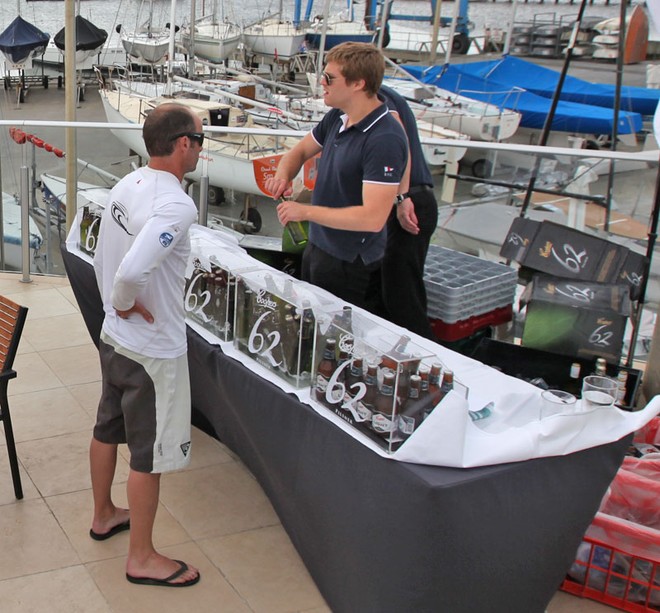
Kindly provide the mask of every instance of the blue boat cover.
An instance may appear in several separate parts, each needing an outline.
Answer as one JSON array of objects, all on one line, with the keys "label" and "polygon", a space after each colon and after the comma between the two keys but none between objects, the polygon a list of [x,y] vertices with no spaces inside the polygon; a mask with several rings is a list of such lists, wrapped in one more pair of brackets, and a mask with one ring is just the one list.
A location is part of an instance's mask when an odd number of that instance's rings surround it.
[{"label": "blue boat cover", "polygon": [[[520,126],[529,128],[542,129],[551,106],[552,101],[520,87],[497,82],[491,79],[486,79],[460,71],[457,66],[432,66],[404,65],[403,68],[418,80],[467,97],[519,112],[522,116]],[[613,119],[613,111],[600,106],[589,105],[559,99],[551,127],[553,131],[601,135],[612,135]],[[620,110],[617,133],[621,135],[635,133],[642,129],[642,116],[638,113]]]},{"label": "blue boat cover", "polygon": [[[94,50],[102,46],[105,42],[108,36],[106,31],[99,28],[89,21],[77,14],[75,19],[76,33],[76,51],[89,51]],[[65,28],[62,28],[53,38],[55,44],[60,51],[65,51]]]},{"label": "blue boat cover", "polygon": [[[515,85],[547,98],[552,98],[559,82],[560,73],[551,69],[517,57],[506,56],[499,59],[456,65],[456,69],[462,72],[511,86]],[[560,95],[560,99],[614,109],[616,85],[609,84],[593,83],[567,74]],[[622,86],[620,96],[620,109],[639,113],[643,115],[653,115],[660,99],[660,90],[641,87]]]},{"label": "blue boat cover", "polygon": [[11,23],[0,35],[0,50],[12,64],[22,64],[29,58],[31,54],[43,54],[50,38],[49,34],[43,32],[30,23],[18,16]]}]

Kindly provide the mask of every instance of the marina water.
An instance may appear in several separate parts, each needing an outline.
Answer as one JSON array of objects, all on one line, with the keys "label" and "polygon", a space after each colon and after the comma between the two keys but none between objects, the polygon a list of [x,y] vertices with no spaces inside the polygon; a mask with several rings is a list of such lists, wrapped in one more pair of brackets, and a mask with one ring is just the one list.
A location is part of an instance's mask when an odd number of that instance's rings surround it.
[{"label": "marina water", "polygon": [[[120,0],[113,2],[106,0],[86,0],[78,3],[80,15],[108,32],[110,46],[121,46],[119,36],[114,30],[119,23],[130,30],[146,22],[148,17],[148,0]],[[20,14],[24,19],[53,36],[64,26],[65,2],[32,1],[20,0]],[[218,14],[238,24],[246,25],[279,10],[279,0],[217,0]],[[469,5],[468,19],[474,24],[474,35],[482,34],[486,27],[507,29],[513,14],[513,5],[508,2],[474,2]],[[534,3],[518,3],[515,9],[515,22],[533,21],[535,15],[546,23],[554,13],[556,20],[565,15],[563,24],[573,16],[577,16],[579,5],[563,4],[543,4]],[[404,22],[409,25],[423,29],[429,28],[432,10],[430,1],[412,0],[394,0],[391,9],[391,14],[429,16],[429,22]],[[171,21],[171,2],[167,0],[154,0],[153,13],[153,25],[160,28]],[[616,4],[606,5],[602,3],[588,6],[585,11],[585,17],[619,17],[620,6]],[[3,31],[17,15],[17,3],[5,0],[0,4],[0,27]],[[175,13],[177,26],[190,22],[191,10],[191,0],[177,0]],[[196,18],[212,10],[213,0],[196,1]],[[293,16],[295,0],[282,0],[282,11],[286,19]],[[334,0],[331,6],[331,13],[338,13],[346,8],[348,0]],[[448,17],[453,16],[454,2],[444,1],[441,6],[442,15]],[[323,11],[323,0],[315,0],[311,16],[319,14]],[[359,19],[364,8],[364,2],[355,3],[355,16]],[[308,0],[301,0],[303,17]]]}]

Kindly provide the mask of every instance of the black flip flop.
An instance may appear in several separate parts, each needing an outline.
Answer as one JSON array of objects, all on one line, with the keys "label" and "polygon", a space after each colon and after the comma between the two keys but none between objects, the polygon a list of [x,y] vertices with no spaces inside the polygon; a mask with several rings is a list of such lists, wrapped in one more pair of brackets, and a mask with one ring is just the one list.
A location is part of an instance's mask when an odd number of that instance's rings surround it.
[{"label": "black flip flop", "polygon": [[197,576],[184,582],[172,582],[189,569],[188,565],[184,562],[180,560],[173,560],[180,565],[179,569],[169,576],[163,579],[150,578],[146,577],[135,577],[126,573],[126,577],[128,581],[135,584],[170,587],[186,587],[196,584],[200,579],[200,573],[198,572]]},{"label": "black flip flop", "polygon": [[126,520],[128,521],[122,523],[115,526],[106,533],[97,533],[90,529],[89,534],[91,538],[98,541],[102,541],[108,539],[113,536],[119,533],[130,529],[130,520]]}]

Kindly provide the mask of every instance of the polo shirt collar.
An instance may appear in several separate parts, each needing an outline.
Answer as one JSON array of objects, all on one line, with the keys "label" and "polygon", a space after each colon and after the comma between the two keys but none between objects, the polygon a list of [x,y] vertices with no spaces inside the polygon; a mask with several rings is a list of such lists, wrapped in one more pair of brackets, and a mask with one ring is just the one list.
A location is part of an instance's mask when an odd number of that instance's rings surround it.
[{"label": "polo shirt collar", "polygon": [[[367,132],[372,127],[380,120],[389,114],[389,109],[385,103],[382,103],[358,123],[352,126],[352,128],[363,132]],[[348,119],[348,114],[341,114],[342,125],[339,131],[340,133],[346,130],[346,126]],[[383,101],[379,97],[379,100]]]}]

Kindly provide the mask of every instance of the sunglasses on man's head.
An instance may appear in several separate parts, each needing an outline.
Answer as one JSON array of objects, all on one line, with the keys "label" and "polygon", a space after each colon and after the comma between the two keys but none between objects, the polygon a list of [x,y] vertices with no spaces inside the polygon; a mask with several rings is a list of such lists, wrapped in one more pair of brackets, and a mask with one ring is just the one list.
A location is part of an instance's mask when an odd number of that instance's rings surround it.
[{"label": "sunglasses on man's head", "polygon": [[198,143],[201,148],[203,145],[205,136],[204,133],[198,132],[186,132],[182,133],[179,133],[171,137],[169,141],[173,141],[183,136],[185,136],[194,141]]}]

